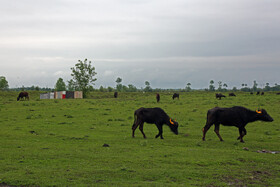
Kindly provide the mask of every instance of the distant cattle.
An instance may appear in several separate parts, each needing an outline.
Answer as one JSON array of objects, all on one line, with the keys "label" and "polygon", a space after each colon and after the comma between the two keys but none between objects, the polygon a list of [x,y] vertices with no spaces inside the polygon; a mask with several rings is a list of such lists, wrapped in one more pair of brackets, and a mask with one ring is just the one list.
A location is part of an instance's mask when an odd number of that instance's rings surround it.
[{"label": "distant cattle", "polygon": [[156,97],[157,102],[161,101],[160,100],[160,93],[159,95],[157,92]]},{"label": "distant cattle", "polygon": [[261,92],[261,95],[264,95],[264,92]]},{"label": "distant cattle", "polygon": [[178,93],[174,93],[172,97],[173,101],[176,97],[177,98],[179,99],[179,94]]},{"label": "distant cattle", "polygon": [[279,92],[277,93],[276,94],[276,95],[280,95],[280,92]]},{"label": "distant cattle", "polygon": [[216,98],[220,100],[221,100],[222,97],[226,97],[226,96],[220,93],[216,93]]},{"label": "distant cattle", "polygon": [[22,100],[29,100],[29,96],[28,92],[20,92],[18,98],[17,96],[17,101]]},{"label": "distant cattle", "polygon": [[114,92],[114,98],[117,98],[118,96],[118,92]]},{"label": "distant cattle", "polygon": [[251,95],[253,95],[253,92],[250,92]]},{"label": "distant cattle", "polygon": [[154,137],[157,138],[160,136],[162,140],[163,138],[162,134],[163,132],[162,128],[163,124],[164,124],[168,125],[172,132],[176,134],[177,136],[178,132],[178,123],[170,118],[165,112],[163,109],[159,108],[142,108],[144,107],[137,109],[134,113],[134,122],[132,128],[132,137],[134,137],[134,134],[137,127],[139,126],[139,128],[142,133],[144,138],[146,138],[146,136],[143,131],[143,128],[144,122],[156,125],[159,131],[159,133]]},{"label": "distant cattle", "polygon": [[237,96],[233,93],[229,93],[229,96]]},{"label": "distant cattle", "polygon": [[224,125],[225,126],[235,126],[240,129],[239,130],[239,134],[238,141],[240,138],[240,142],[244,143],[243,137],[247,134],[245,127],[249,122],[253,122],[259,120],[268,122],[272,122],[274,120],[273,119],[264,109],[260,110],[253,111],[243,107],[239,106],[234,106],[236,107],[228,108],[222,108],[216,107],[209,110],[208,111],[207,116],[207,120],[206,124],[203,129],[203,141],[205,141],[205,137],[206,133],[213,124],[215,125],[215,129],[214,130],[218,137],[219,137],[220,141],[224,141],[223,140],[219,133],[219,128],[220,124]]},{"label": "distant cattle", "polygon": [[256,94],[256,95],[260,95],[260,94],[259,90]]}]

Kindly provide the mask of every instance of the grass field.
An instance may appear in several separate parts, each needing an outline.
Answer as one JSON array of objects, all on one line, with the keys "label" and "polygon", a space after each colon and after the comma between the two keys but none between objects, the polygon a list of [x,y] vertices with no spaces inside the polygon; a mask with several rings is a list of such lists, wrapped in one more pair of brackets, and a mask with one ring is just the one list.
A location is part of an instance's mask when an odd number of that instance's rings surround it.
[{"label": "grass field", "polygon": [[[49,100],[39,100],[39,92],[30,92],[30,101],[16,101],[17,92],[0,92],[0,185],[27,186],[151,186],[280,186],[280,154],[258,153],[258,150],[280,151],[280,114],[280,97],[273,93],[267,93],[263,96],[250,95],[249,93],[236,93],[237,97],[227,97],[220,100],[216,100],[213,93],[199,92],[180,93],[180,99],[172,100],[172,93],[161,93],[161,102],[156,104],[155,93],[119,93],[119,98],[113,99],[113,93],[104,93],[92,92],[89,99]],[[236,139],[239,133],[237,127],[227,127],[221,126],[220,133],[225,142],[220,142],[214,131],[213,127],[208,131],[205,142],[202,141],[202,129],[205,124],[207,110],[216,106],[229,107],[238,105],[254,110],[259,107],[264,108],[274,119],[273,123],[260,122],[248,123],[247,128],[247,134],[244,139],[245,143],[241,143]],[[179,135],[174,135],[166,125],[163,129],[163,140],[154,138],[158,131],[154,124],[144,124],[144,131],[148,139],[144,139],[138,128],[135,134],[136,138],[131,137],[134,111],[141,107],[160,107],[165,110],[167,114],[179,123]],[[106,143],[110,147],[102,147]]]}]

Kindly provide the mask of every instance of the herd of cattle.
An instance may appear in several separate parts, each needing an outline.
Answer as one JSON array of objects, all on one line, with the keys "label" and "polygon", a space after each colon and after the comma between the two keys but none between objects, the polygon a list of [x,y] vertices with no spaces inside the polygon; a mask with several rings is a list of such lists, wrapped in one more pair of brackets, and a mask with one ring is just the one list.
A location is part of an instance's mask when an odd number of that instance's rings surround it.
[{"label": "herd of cattle", "polygon": [[[264,109],[253,111],[241,106],[236,106],[229,108],[224,108],[216,107],[208,110],[207,114],[207,118],[206,125],[202,128],[203,134],[202,140],[205,141],[205,137],[207,132],[213,124],[215,126],[214,131],[217,135],[220,141],[224,141],[219,133],[219,128],[220,124],[227,126],[236,126],[239,130],[239,137],[236,139],[241,141],[240,142],[244,143],[243,137],[247,134],[245,127],[248,123],[253,122],[259,120],[272,123],[273,119]],[[132,126],[132,137],[135,137],[135,131],[138,126],[145,139],[146,136],[143,130],[143,126],[145,122],[147,123],[154,124],[157,126],[159,133],[154,137],[156,138],[161,137],[159,138],[163,139],[162,133],[163,133],[162,127],[165,123],[170,128],[172,132],[178,135],[178,122],[169,117],[163,109],[157,107],[155,108],[145,108],[141,107],[134,112],[134,122]],[[22,100],[29,100],[29,96],[27,92],[20,92],[19,96],[17,97],[17,101]],[[220,93],[217,93],[215,98],[220,99],[227,96]],[[174,93],[172,99],[179,98],[179,93]],[[160,94],[156,93],[156,101],[159,102],[160,100]],[[118,96],[118,92],[114,92],[114,97],[117,98]],[[264,91],[263,93],[257,92],[257,95],[264,95]],[[233,93],[229,93],[229,96],[237,96]],[[278,92],[277,95],[280,95]]]}]

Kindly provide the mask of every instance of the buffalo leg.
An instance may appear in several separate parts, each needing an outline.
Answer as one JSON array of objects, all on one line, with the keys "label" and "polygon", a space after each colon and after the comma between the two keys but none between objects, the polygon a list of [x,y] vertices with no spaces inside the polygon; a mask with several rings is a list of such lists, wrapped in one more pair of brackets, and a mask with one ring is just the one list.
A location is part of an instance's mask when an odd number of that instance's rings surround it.
[{"label": "buffalo leg", "polygon": [[203,135],[202,140],[205,141],[205,137],[207,132],[213,124],[209,123],[206,123],[206,124],[202,130],[203,131]]},{"label": "buffalo leg", "polygon": [[[242,131],[243,137],[247,134],[247,132],[245,128],[244,127]],[[240,140],[240,136],[236,139],[239,140]]]},{"label": "buffalo leg", "polygon": [[[240,138],[240,142],[245,143],[243,139],[243,135],[244,137],[246,132],[245,128],[240,127],[239,130]],[[243,133],[244,131],[244,135]]]},{"label": "buffalo leg", "polygon": [[163,138],[162,133],[163,133],[162,129],[162,125],[157,125],[157,129],[158,127],[159,133],[154,137],[157,138],[160,136],[162,140]]},{"label": "buffalo leg", "polygon": [[219,137],[220,141],[224,141],[223,140],[220,134],[219,133],[219,127],[220,125],[219,124],[215,124],[215,129],[214,130],[218,137]]},{"label": "buffalo leg", "polygon": [[142,133],[144,138],[146,138],[146,137],[143,131],[143,127],[144,123],[141,123],[139,127],[139,128]]},{"label": "buffalo leg", "polygon": [[132,137],[134,138],[136,136],[134,136],[136,128],[138,127],[139,123],[138,119],[136,122],[135,121],[132,127]]}]

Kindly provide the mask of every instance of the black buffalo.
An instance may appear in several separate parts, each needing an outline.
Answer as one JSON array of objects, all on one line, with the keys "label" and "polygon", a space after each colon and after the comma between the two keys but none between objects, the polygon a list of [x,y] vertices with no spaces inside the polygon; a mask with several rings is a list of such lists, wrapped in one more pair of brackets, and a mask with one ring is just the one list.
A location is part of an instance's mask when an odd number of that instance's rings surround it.
[{"label": "black buffalo", "polygon": [[160,93],[159,95],[157,92],[156,97],[157,102],[161,101],[160,100]]},{"label": "black buffalo", "polygon": [[17,101],[25,99],[23,100],[29,100],[29,96],[28,92],[20,92],[18,98],[17,96]]},{"label": "black buffalo", "polygon": [[226,96],[220,93],[216,93],[216,98],[220,100],[221,100],[222,97],[226,97]]},{"label": "black buffalo", "polygon": [[134,134],[137,127],[139,126],[139,128],[142,133],[144,138],[146,138],[146,136],[143,131],[143,128],[144,122],[156,125],[159,131],[159,133],[154,137],[157,138],[160,136],[162,140],[163,138],[162,134],[163,132],[162,128],[163,124],[164,124],[168,125],[173,133],[178,134],[178,123],[170,118],[165,112],[163,109],[159,108],[142,108],[144,107],[137,109],[134,113],[134,122],[132,128],[132,137],[135,137]]},{"label": "black buffalo", "polygon": [[172,97],[173,101],[176,97],[177,98],[179,99],[179,94],[178,93],[174,93]]},{"label": "black buffalo", "polygon": [[237,96],[233,93],[229,93],[229,96]]},{"label": "black buffalo", "polygon": [[118,96],[118,92],[114,92],[114,98],[117,98]]},{"label": "black buffalo", "polygon": [[215,125],[215,129],[214,130],[218,137],[219,137],[220,141],[224,141],[223,140],[219,133],[219,128],[220,124],[224,125],[225,126],[235,126],[240,129],[239,130],[239,134],[238,141],[240,138],[240,142],[244,143],[243,137],[247,134],[245,127],[249,122],[253,122],[259,120],[263,121],[272,122],[273,118],[263,109],[254,111],[248,109],[240,106],[234,106],[236,107],[228,108],[222,108],[216,107],[209,110],[208,111],[207,116],[207,120],[206,124],[203,129],[203,141],[205,141],[205,137],[206,133],[213,124]]}]

